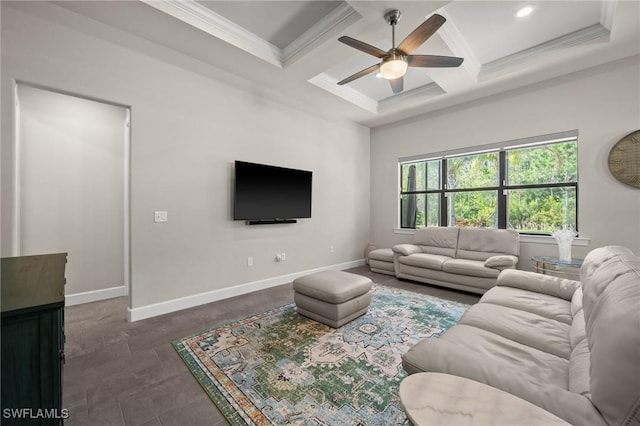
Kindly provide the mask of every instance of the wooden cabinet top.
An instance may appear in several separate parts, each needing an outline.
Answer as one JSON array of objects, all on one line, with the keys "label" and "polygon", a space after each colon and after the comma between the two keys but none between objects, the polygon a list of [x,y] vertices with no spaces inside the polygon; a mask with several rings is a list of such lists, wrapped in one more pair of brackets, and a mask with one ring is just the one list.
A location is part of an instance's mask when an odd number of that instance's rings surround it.
[{"label": "wooden cabinet top", "polygon": [[1,311],[5,312],[53,303],[64,302],[65,271],[67,253],[50,254],[2,258],[0,267]]}]

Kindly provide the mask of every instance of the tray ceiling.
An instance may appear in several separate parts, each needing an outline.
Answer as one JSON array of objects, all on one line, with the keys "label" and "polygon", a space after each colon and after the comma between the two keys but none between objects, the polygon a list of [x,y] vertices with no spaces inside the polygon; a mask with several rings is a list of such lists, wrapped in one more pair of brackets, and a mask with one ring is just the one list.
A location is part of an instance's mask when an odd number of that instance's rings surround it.
[{"label": "tray ceiling", "polygon": [[[580,0],[558,1],[392,1],[262,1],[145,0],[138,2],[56,2],[63,6],[172,48],[258,84],[265,90],[303,105],[303,109],[316,110],[325,108],[367,125],[377,125],[533,83],[627,57],[640,54],[640,2]],[[338,42],[338,37],[347,35],[385,50],[391,49],[391,28],[383,19],[384,12],[392,8],[400,9],[403,15],[396,28],[396,41],[401,40],[434,13],[442,14],[448,21],[414,53],[463,57],[465,62],[458,68],[410,68],[406,76],[403,93],[393,94],[388,82],[373,73],[342,86],[335,83],[362,69],[377,63],[378,59]],[[138,19],[148,19],[150,24],[133,26],[123,18],[135,13]],[[533,6],[532,12],[522,19],[516,16],[519,9],[527,5]],[[159,12],[175,20],[169,23],[160,18]],[[165,34],[170,25],[174,35]]]}]

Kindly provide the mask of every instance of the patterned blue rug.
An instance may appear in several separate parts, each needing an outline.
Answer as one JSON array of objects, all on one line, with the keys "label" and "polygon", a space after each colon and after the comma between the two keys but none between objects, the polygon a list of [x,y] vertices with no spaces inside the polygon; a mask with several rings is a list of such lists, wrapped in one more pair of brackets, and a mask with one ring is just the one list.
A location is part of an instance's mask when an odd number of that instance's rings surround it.
[{"label": "patterned blue rug", "polygon": [[293,303],[223,325],[173,342],[175,348],[200,384],[232,425],[402,425],[408,423],[401,406],[398,394],[399,383],[406,375],[401,365],[401,355],[420,339],[437,337],[459,320],[469,305],[384,286],[376,285],[368,313],[336,330],[297,314]]}]

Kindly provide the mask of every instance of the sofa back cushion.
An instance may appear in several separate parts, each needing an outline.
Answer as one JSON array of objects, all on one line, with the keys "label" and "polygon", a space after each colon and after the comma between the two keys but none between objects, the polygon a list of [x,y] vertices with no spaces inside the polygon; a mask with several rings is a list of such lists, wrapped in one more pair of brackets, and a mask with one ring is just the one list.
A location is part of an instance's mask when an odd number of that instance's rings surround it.
[{"label": "sofa back cushion", "polygon": [[458,240],[459,227],[426,227],[417,229],[414,235],[413,242],[416,245],[422,246],[423,251],[426,253],[455,257],[456,248]]},{"label": "sofa back cushion", "polygon": [[571,348],[571,352],[569,362],[569,391],[591,398],[590,391],[590,355],[586,333],[586,328],[582,303],[583,295],[581,287],[578,287],[574,293],[571,302],[571,311],[572,321],[569,334],[569,340]]},{"label": "sofa back cushion", "polygon": [[460,258],[483,261],[492,256],[501,254],[519,256],[519,235],[517,231],[512,230],[460,227],[456,257]]},{"label": "sofa back cushion", "polygon": [[640,424],[640,258],[624,247],[609,246],[593,250],[586,257],[580,272],[583,295],[583,307],[587,341],[590,354],[590,391],[592,401],[609,425]]}]

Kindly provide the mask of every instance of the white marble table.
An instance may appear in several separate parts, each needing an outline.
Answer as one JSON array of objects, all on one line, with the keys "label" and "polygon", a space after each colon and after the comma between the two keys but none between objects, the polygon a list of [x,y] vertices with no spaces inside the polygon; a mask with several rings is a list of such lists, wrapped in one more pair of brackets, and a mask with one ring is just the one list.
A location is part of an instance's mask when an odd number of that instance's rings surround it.
[{"label": "white marble table", "polygon": [[409,376],[402,381],[400,387],[400,398],[408,418],[416,426],[454,425],[459,426],[475,425],[479,426],[500,425],[545,425],[570,425],[551,413],[518,397],[481,383],[456,376],[438,373],[418,373]]}]

